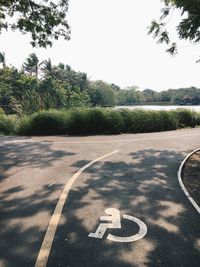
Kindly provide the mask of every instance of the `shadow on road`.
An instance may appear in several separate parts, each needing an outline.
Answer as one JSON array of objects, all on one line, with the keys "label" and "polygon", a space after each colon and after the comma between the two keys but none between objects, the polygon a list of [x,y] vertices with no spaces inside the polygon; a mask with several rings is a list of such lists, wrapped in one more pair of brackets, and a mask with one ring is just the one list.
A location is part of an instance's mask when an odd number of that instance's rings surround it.
[{"label": "shadow on road", "polygon": [[[162,151],[150,149],[129,154],[124,156],[124,161],[108,161],[101,163],[97,163],[86,170],[86,174],[79,178],[80,183],[71,192],[63,211],[63,215],[64,223],[60,224],[56,234],[50,258],[48,263],[48,267],[63,266],[88,266],[122,266],[126,267],[141,266],[191,266],[195,267],[199,266],[200,259],[199,242],[200,237],[199,216],[193,209],[180,188],[177,179],[177,172],[179,164],[185,155],[173,151],[163,150]],[[122,214],[127,214],[135,216],[139,218],[145,222],[148,228],[148,233],[144,238],[136,242],[130,243],[114,243],[107,240],[88,238],[88,234],[96,230],[99,223],[99,217],[104,215],[104,210],[109,207],[118,208]],[[127,235],[131,230],[132,225],[124,224],[127,229],[120,232],[116,230],[116,234]],[[79,168],[89,162],[83,160],[76,162],[75,166]],[[107,233],[115,233],[109,229]]]},{"label": "shadow on road", "polygon": [[[39,170],[52,166],[54,162],[58,161],[63,157],[74,155],[74,153],[53,149],[51,143],[32,143],[28,142],[7,144],[2,143],[0,145],[0,182],[1,186],[0,195],[0,267],[33,267],[45,232],[44,225],[48,225],[48,222],[44,222],[52,213],[55,207],[57,200],[55,196],[60,194],[63,184],[57,183],[49,187],[44,183],[46,183],[41,175],[41,182],[38,178],[36,185],[31,171],[27,171],[25,175],[19,172],[27,168],[39,168]],[[19,174],[17,179],[15,174]]]},{"label": "shadow on road", "polygon": [[5,172],[13,167],[22,167],[20,168],[27,167],[31,168],[38,167],[46,167],[51,166],[52,163],[66,156],[70,156],[74,155],[74,153],[63,151],[65,150],[53,150],[50,143],[30,142],[25,142],[21,143],[1,144],[0,147],[0,182],[6,178]]},{"label": "shadow on road", "polygon": [[41,213],[40,214],[40,219],[42,223],[41,215],[47,213],[51,214],[54,208],[56,203],[49,200],[50,195],[55,191],[60,189],[61,185],[58,184],[54,186],[54,190],[45,186],[34,194],[27,197],[13,197],[12,195],[16,193],[23,192],[24,188],[19,186],[13,188],[0,193],[0,254],[0,266],[11,267],[24,267],[33,266],[36,256],[41,244],[45,229],[44,230],[38,227],[37,214]]}]

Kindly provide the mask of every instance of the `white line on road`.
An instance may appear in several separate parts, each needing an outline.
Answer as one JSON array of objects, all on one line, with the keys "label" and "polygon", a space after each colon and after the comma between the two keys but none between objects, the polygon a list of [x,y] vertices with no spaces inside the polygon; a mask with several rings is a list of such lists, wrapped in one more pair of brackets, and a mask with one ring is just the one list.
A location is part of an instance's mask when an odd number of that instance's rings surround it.
[{"label": "white line on road", "polygon": [[55,181],[51,183],[47,186],[50,187],[51,187],[51,186],[56,184],[56,181]]},{"label": "white line on road", "polygon": [[57,203],[56,207],[52,216],[41,247],[35,264],[35,267],[45,267],[47,263],[51,248],[55,234],[59,221],[62,211],[64,205],[67,198],[69,192],[73,184],[80,175],[83,172],[89,167],[95,163],[105,158],[118,152],[120,152],[117,150],[102,156],[92,161],[81,168],[74,174],[66,184],[63,190]]}]

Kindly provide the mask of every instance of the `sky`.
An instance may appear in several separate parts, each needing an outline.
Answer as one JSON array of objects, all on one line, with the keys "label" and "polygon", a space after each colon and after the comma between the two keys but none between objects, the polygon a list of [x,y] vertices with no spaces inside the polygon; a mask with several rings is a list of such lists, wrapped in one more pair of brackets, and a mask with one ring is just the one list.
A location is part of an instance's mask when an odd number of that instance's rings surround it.
[{"label": "sky", "polygon": [[62,39],[55,41],[52,48],[41,48],[33,49],[30,44],[30,37],[17,32],[5,32],[0,35],[0,51],[6,53],[6,60],[8,65],[11,64],[19,68],[30,53],[36,53],[40,60],[51,58],[54,65],[62,62],[69,65],[77,71],[86,72],[88,76],[91,80],[102,80],[119,85],[123,88],[136,85],[142,90],[148,88],[159,91],[171,88],[177,88],[195,86],[200,88],[200,81],[199,77],[200,65],[194,62],[200,57],[200,45],[192,46],[187,42],[178,40],[175,34],[175,27],[180,18],[180,11],[174,12],[173,16],[169,23],[169,27],[171,35],[171,39],[178,41],[179,53],[176,57],[172,57],[165,52],[166,46],[157,44],[155,39],[147,34],[147,29],[152,19],[157,19],[160,15],[160,10],[163,6],[160,0],[123,0],[69,0],[69,9],[67,18],[72,30],[70,42]]}]

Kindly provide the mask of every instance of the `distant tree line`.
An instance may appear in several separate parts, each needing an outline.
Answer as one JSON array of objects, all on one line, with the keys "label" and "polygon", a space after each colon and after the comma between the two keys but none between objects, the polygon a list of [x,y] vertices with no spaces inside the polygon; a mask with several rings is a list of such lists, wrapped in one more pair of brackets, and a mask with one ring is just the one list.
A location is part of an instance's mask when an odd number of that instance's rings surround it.
[{"label": "distant tree line", "polygon": [[199,105],[200,103],[200,90],[195,87],[188,87],[190,88],[169,89],[164,91],[158,92],[151,89],[146,89],[142,91],[141,91],[136,88],[129,88],[122,90],[118,93],[118,105],[124,105],[145,104],[161,104],[182,105]]},{"label": "distant tree line", "polygon": [[19,115],[26,114],[31,114],[40,110],[59,109],[66,109],[74,107],[85,107],[96,106],[111,107],[117,105],[129,105],[149,103],[168,103],[182,105],[196,105],[200,104],[200,89],[193,87],[188,88],[172,89],[165,91],[157,92],[150,89],[140,90],[135,86],[122,89],[119,86],[102,81],[90,81],[85,72],[78,72],[74,70],[68,65],[61,63],[54,65],[50,58],[41,62],[35,53],[31,54],[25,61],[20,69],[7,65],[6,59],[4,53],[0,53],[0,109],[7,114],[15,114]]}]

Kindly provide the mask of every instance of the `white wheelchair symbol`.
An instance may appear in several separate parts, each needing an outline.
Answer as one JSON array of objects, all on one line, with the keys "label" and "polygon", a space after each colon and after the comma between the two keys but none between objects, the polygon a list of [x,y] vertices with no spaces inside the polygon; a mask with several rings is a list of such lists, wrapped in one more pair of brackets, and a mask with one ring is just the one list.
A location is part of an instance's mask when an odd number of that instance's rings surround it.
[{"label": "white wheelchair symbol", "polygon": [[[89,237],[102,239],[107,229],[121,229],[120,211],[117,209],[113,208],[109,208],[105,210],[105,213],[109,216],[101,216],[100,219],[102,221],[109,221],[106,223],[100,223],[95,233],[89,233]],[[130,236],[126,237],[122,237],[110,234],[108,234],[107,239],[112,241],[119,242],[133,242],[138,240],[142,238],[146,235],[147,231],[147,227],[144,222],[137,218],[129,215],[123,215],[123,218],[134,222],[139,225],[139,231],[137,234]]]}]

